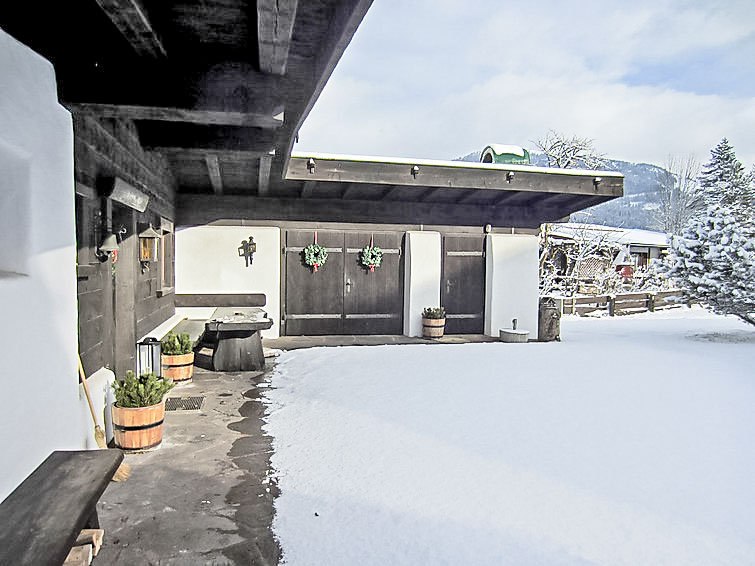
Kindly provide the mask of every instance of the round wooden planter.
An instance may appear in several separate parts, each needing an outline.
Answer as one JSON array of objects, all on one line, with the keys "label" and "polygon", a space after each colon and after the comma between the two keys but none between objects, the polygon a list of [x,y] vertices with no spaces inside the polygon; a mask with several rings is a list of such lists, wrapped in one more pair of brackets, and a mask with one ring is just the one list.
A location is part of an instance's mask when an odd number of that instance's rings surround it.
[{"label": "round wooden planter", "polygon": [[112,405],[112,417],[115,443],[124,450],[137,452],[150,450],[159,446],[162,440],[163,421],[165,410],[165,402],[164,399],[161,403],[146,407],[132,408],[121,408],[116,405]]},{"label": "round wooden planter", "polygon": [[438,338],[443,336],[444,332],[445,322],[445,318],[441,319],[431,319],[423,318],[423,337],[432,338]]},{"label": "round wooden planter", "polygon": [[175,355],[167,355],[163,354],[161,357],[162,373],[162,378],[167,379],[171,379],[176,383],[187,383],[191,381],[193,376],[194,351],[187,354]]}]

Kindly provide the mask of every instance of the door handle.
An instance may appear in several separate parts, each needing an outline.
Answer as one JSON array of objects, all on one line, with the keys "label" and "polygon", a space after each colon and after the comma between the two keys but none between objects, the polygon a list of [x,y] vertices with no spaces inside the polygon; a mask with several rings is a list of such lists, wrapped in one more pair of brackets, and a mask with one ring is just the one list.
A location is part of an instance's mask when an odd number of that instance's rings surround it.
[{"label": "door handle", "polygon": [[346,292],[349,293],[350,293],[352,283],[351,282],[350,278],[347,278],[346,283]]},{"label": "door handle", "polygon": [[450,294],[450,293],[454,286],[453,282],[449,279],[446,282],[446,294]]}]

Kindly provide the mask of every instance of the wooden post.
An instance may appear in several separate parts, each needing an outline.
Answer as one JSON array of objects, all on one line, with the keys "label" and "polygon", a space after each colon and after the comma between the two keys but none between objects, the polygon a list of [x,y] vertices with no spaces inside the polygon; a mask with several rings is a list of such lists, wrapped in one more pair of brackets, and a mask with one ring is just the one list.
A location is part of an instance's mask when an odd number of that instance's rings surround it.
[{"label": "wooden post", "polygon": [[615,300],[616,300],[614,295],[609,295],[608,298],[608,306],[609,316],[613,317],[614,315],[615,317]]},{"label": "wooden post", "polygon": [[651,293],[648,293],[648,300],[647,298],[648,310],[651,312],[655,312],[656,303],[655,302],[656,298],[655,294]]}]

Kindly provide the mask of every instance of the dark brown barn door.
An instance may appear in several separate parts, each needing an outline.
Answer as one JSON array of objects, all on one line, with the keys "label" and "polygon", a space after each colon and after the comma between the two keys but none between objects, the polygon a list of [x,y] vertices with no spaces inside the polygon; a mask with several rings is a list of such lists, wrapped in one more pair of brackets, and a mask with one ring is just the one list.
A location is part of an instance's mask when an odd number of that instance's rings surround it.
[{"label": "dark brown barn door", "polygon": [[371,233],[359,233],[345,234],[346,249],[344,279],[344,334],[401,334],[403,329],[402,317],[403,309],[403,286],[401,274],[401,247],[402,233],[374,233],[374,245],[382,248],[383,254],[381,266],[372,271],[361,264],[361,250],[370,243]]},{"label": "dark brown barn door", "polygon": [[289,230],[286,234],[286,292],[285,319],[287,335],[322,335],[343,333],[343,284],[344,238],[342,232],[318,231],[318,243],[327,248],[328,254],[326,264],[313,273],[312,268],[304,263],[302,251],[308,245],[313,243],[314,231],[305,231]]},{"label": "dark brown barn door", "polygon": [[285,300],[284,311],[286,335],[369,334],[398,334],[402,333],[403,287],[401,264],[401,249],[402,233],[374,233],[374,244],[384,250],[382,265],[373,272],[361,265],[361,249],[370,242],[370,233],[318,231],[318,243],[329,249],[327,263],[315,272],[303,262],[302,249],[314,241],[314,232],[310,230],[287,230],[286,235],[285,262]]},{"label": "dark brown barn door", "polygon": [[449,334],[483,334],[484,322],[485,278],[484,236],[448,236],[443,237],[443,274],[441,284],[441,302],[447,312],[447,316],[445,332]]}]

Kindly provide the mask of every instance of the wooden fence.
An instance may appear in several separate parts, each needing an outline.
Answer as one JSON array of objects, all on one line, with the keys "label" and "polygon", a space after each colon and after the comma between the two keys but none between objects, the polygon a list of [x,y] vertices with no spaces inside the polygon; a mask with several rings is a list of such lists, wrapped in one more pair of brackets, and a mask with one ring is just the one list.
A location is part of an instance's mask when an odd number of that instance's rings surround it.
[{"label": "wooden fence", "polygon": [[561,310],[563,314],[577,314],[581,316],[596,311],[605,311],[611,316],[639,313],[648,311],[652,312],[659,310],[684,306],[673,300],[681,294],[677,289],[671,291],[591,296],[569,297],[558,298],[555,302],[561,302]]}]

